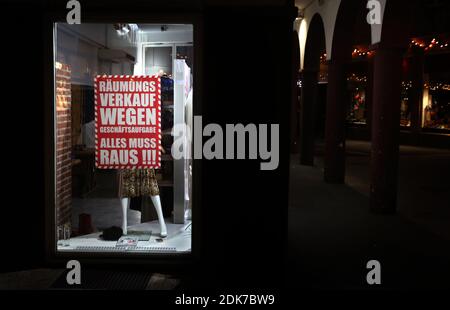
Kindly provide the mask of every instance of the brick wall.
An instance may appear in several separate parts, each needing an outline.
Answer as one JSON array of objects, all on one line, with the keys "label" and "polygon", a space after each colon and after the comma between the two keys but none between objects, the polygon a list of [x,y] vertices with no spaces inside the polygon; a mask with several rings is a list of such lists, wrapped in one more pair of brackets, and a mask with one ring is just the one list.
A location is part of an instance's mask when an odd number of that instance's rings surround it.
[{"label": "brick wall", "polygon": [[68,223],[71,219],[72,179],[72,171],[71,148],[72,147],[71,130],[71,70],[69,66],[61,63],[56,63],[56,132],[57,130],[56,144],[56,224],[60,225]]}]

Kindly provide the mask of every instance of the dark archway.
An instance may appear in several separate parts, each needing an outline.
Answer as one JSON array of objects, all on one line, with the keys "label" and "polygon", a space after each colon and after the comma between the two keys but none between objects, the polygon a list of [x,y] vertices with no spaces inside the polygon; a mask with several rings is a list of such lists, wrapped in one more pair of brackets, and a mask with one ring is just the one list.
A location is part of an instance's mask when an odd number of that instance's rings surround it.
[{"label": "dark archway", "polygon": [[345,137],[347,105],[349,100],[347,88],[347,66],[352,60],[352,56],[353,46],[355,42],[356,27],[358,19],[365,19],[367,12],[365,1],[355,0],[341,1],[336,20],[333,36],[332,53],[328,68],[328,79],[325,142],[324,180],[329,183],[344,183],[345,177]]},{"label": "dark archway", "polygon": [[300,91],[299,93],[298,81],[300,65],[300,45],[299,41],[298,32],[294,30],[292,36],[292,75],[291,79],[292,83],[291,88],[292,93],[291,96],[291,129],[290,150],[292,154],[297,154],[299,151],[299,119],[300,115],[299,112],[300,108],[299,97]]},{"label": "dark archway", "polygon": [[[386,6],[381,37],[381,41],[376,49],[374,63],[374,83],[371,168],[371,189],[370,204],[373,211],[384,213],[394,213],[397,209],[397,204],[400,130],[401,112],[400,103],[402,99],[402,79],[410,79],[410,121],[409,136],[411,141],[426,141],[426,137],[420,133],[429,129],[424,126],[422,118],[423,108],[422,92],[429,83],[439,85],[433,80],[432,73],[436,74],[437,78],[446,85],[450,85],[450,66],[449,61],[450,49],[442,43],[441,39],[449,42],[450,22],[450,5],[448,1],[442,0],[416,0],[412,1],[400,0],[395,1],[389,0]],[[434,134],[433,141],[438,141],[439,136]],[[430,109],[436,114],[434,107],[430,105]],[[434,41],[441,41],[440,44]],[[447,93],[446,98],[450,98]]]},{"label": "dark archway", "polygon": [[373,212],[382,213],[395,213],[397,196],[400,117],[401,83],[402,79],[402,59],[408,43],[411,22],[410,15],[415,1],[389,0],[386,5],[380,42],[375,50],[373,80],[373,101],[371,143],[371,164],[370,207]]},{"label": "dark archway", "polygon": [[320,66],[320,59],[325,49],[325,33],[322,19],[319,14],[315,14],[313,17],[309,26],[305,48],[304,63],[302,74],[301,114],[300,131],[301,142],[300,153],[300,163],[306,165],[313,165],[314,161],[314,155],[315,123],[318,93],[318,78]]}]

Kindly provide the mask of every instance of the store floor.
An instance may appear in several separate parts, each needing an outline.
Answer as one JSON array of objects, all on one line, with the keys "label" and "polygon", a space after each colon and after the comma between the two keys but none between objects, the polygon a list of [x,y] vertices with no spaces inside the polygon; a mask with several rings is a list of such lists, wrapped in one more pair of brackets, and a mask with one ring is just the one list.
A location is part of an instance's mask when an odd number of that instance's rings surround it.
[{"label": "store floor", "polygon": [[[96,176],[96,188],[84,198],[80,198],[74,197],[72,201],[72,226],[76,232],[79,226],[79,218],[80,214],[89,214],[92,222],[93,233],[80,236],[74,236],[69,241],[61,242],[58,246],[58,250],[65,251],[104,251],[111,252],[124,251],[124,249],[116,247],[117,241],[106,241],[99,237],[103,230],[112,226],[122,227],[122,208],[120,200],[117,196],[117,188],[115,171],[99,170]],[[185,252],[190,251],[191,245],[190,221],[183,224],[176,224],[172,223],[170,217],[165,219],[168,231],[168,236],[163,239],[159,238],[160,228],[158,221],[148,221],[141,224],[141,212],[132,209],[128,209],[127,214],[128,232],[128,236],[135,236],[138,234],[151,235],[150,240],[144,241],[139,241],[136,247],[132,249],[127,249],[128,252],[151,252],[162,253]]]},{"label": "store floor", "polygon": [[191,246],[191,223],[179,224],[174,224],[166,220],[168,235],[164,238],[160,238],[159,233],[160,229],[158,221],[149,222],[128,226],[128,233],[125,237],[131,237],[148,236],[148,240],[138,241],[137,246],[125,248],[122,246],[117,247],[117,241],[105,241],[100,237],[101,232],[75,237],[68,240],[58,242],[58,250],[63,252],[67,251],[96,252],[126,252],[149,253],[186,253],[190,252]]},{"label": "store floor", "polygon": [[[448,209],[448,203],[443,205],[441,191],[435,190],[435,195],[430,195],[417,190],[427,184],[431,186],[440,185],[439,189],[447,184],[441,176],[448,166],[444,165],[437,169],[447,155],[445,151],[401,147],[399,206],[417,211],[415,220],[408,217],[406,211],[391,215],[377,215],[369,212],[369,197],[364,190],[367,186],[368,172],[363,162],[369,163],[366,154],[368,143],[348,142],[347,147],[353,154],[347,157],[347,184],[327,184],[323,182],[323,171],[318,157],[315,167],[299,166],[297,157],[292,158],[290,173],[289,238],[289,250],[287,265],[287,280],[290,288],[343,289],[373,289],[450,288],[448,280],[450,276],[450,240],[445,237],[445,225],[435,225],[440,217],[442,222],[449,223],[450,217],[444,217]],[[366,266],[367,262],[374,259],[380,261],[382,286],[378,287],[369,286],[366,281],[368,270]],[[416,217],[426,210],[438,210],[434,216],[420,218]],[[429,173],[424,180],[420,178],[423,169]],[[403,197],[407,193],[411,197]],[[428,198],[428,203],[422,203]]]},{"label": "store floor", "polygon": [[[120,200],[117,198],[73,198],[72,203],[72,227],[78,230],[79,224],[79,214],[89,214],[91,218],[93,228],[97,231],[101,231],[106,228],[113,226],[122,227],[122,208]],[[129,209],[127,213],[127,222],[129,226],[132,226],[140,223],[141,217],[141,213],[138,211]]]},{"label": "store floor", "polygon": [[[117,188],[116,175],[115,171],[101,170],[97,170],[96,175],[96,186],[85,198],[73,197],[72,202],[72,227],[77,231],[79,224],[79,215],[84,213],[90,215],[94,230],[100,231],[106,228],[113,226],[121,227],[122,223],[122,208],[120,200],[117,196]],[[127,215],[128,225],[135,225],[140,223],[141,215],[139,211],[129,209]]]}]

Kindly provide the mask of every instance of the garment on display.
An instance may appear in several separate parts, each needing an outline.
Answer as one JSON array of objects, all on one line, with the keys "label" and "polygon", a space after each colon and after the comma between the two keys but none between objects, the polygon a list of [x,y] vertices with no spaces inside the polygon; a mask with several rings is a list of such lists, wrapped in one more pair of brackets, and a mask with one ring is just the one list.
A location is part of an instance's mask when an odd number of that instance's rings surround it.
[{"label": "garment on display", "polygon": [[123,218],[122,226],[123,234],[127,236],[127,211],[129,207],[130,198],[139,196],[148,195],[150,196],[156,211],[160,225],[160,234],[163,238],[167,236],[167,230],[162,210],[157,182],[154,169],[134,169],[132,170],[119,170],[119,196],[122,202]]},{"label": "garment on display", "polygon": [[[55,238],[57,251],[72,252],[94,252],[191,253],[191,228],[186,226],[192,219],[185,216],[191,208],[192,169],[190,161],[173,158],[171,151],[174,140],[174,125],[193,124],[192,104],[187,105],[186,100],[193,87],[193,26],[188,24],[170,25],[162,34],[159,24],[115,24],[85,23],[78,25],[55,23],[54,50],[55,84],[55,147],[55,185],[56,195],[54,218],[57,234]],[[130,25],[137,36],[119,35],[117,29],[127,29]],[[191,149],[192,140],[189,136],[185,140],[186,149]]]}]

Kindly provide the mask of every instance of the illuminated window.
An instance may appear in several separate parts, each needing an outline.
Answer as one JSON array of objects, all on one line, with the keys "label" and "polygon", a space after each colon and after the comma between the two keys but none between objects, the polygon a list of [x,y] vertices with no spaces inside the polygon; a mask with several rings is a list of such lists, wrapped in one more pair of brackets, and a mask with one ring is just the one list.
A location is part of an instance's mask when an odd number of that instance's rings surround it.
[{"label": "illuminated window", "polygon": [[[71,25],[58,22],[55,26],[55,107],[54,165],[55,169],[55,248],[57,252],[98,252],[128,254],[190,254],[192,221],[191,212],[192,171],[190,158],[174,159],[171,155],[171,147],[174,140],[172,129],[177,124],[192,126],[193,66],[193,26],[184,24],[91,24]],[[150,113],[144,118],[151,126],[148,132],[135,137],[130,134],[130,141],[117,138],[120,131],[139,132],[142,122],[132,122],[138,116],[128,112],[131,107],[140,107],[139,113]],[[110,129],[115,131],[103,132],[105,138],[99,138],[98,123],[108,113],[100,109],[103,104],[110,109]],[[157,159],[162,164],[154,169],[149,166],[137,165],[128,148],[137,148],[142,140],[142,156],[148,156],[148,160],[139,156],[140,163],[146,164],[155,163]],[[101,99],[99,93],[103,89],[96,84],[110,82],[113,88],[104,87]],[[189,137],[181,137],[188,151],[192,142]],[[120,112],[124,112],[128,127],[124,127],[120,120]],[[107,150],[99,155],[99,145]]]}]

